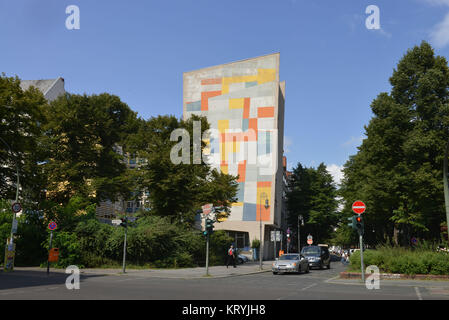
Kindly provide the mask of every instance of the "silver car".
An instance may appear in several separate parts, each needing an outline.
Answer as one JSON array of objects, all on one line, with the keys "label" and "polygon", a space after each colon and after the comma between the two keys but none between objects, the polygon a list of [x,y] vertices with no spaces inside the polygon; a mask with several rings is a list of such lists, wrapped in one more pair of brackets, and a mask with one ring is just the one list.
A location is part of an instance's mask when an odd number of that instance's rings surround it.
[{"label": "silver car", "polygon": [[307,259],[302,255],[296,253],[294,254],[285,254],[276,259],[272,266],[272,270],[273,274],[284,273],[297,273],[302,272],[309,273],[309,263]]}]

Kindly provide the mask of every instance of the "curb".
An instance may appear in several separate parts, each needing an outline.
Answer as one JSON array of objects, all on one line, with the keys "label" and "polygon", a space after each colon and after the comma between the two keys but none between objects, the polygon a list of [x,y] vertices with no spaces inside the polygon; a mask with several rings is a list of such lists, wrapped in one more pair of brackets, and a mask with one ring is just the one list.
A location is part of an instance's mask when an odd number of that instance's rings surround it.
[{"label": "curb", "polygon": [[[449,281],[449,275],[433,275],[419,274],[415,275],[399,274],[385,273],[381,273],[380,275],[380,279],[383,280],[401,279],[402,280],[444,280]],[[351,272],[341,272],[340,274],[340,278],[343,279],[361,279],[361,273]],[[372,275],[372,274],[365,273],[365,277],[368,277]]]}]

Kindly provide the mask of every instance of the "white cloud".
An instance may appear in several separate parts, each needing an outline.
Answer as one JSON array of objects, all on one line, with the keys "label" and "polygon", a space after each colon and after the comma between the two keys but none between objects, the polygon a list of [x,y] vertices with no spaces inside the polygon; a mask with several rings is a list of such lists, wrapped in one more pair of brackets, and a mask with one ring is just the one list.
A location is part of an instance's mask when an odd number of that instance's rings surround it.
[{"label": "white cloud", "polygon": [[286,154],[290,152],[290,151],[289,147],[293,144],[292,139],[286,136],[284,136],[284,153]]},{"label": "white cloud", "polygon": [[342,144],[342,146],[346,147],[353,146],[359,146],[362,142],[364,138],[363,134],[362,136],[356,137],[351,136],[351,138],[347,141]]},{"label": "white cloud", "polygon": [[343,170],[343,166],[340,166],[336,164],[331,164],[327,166],[327,170],[332,176],[336,184],[339,185],[344,176]]},{"label": "white cloud", "polygon": [[[435,46],[441,48],[447,46],[449,43],[449,12],[443,20],[435,26],[429,34],[430,38],[430,42]],[[421,2],[436,6],[449,6],[449,0],[421,0]]]},{"label": "white cloud", "polygon": [[445,46],[449,44],[449,13],[445,16],[444,20],[434,27],[430,34],[430,39],[431,41],[435,46],[440,48]]}]

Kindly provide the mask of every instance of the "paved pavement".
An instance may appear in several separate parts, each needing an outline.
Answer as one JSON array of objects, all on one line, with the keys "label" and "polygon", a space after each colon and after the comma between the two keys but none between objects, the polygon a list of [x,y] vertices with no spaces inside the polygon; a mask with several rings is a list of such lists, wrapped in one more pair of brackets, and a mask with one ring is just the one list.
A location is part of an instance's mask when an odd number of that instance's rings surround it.
[{"label": "paved pavement", "polygon": [[308,274],[295,274],[273,275],[269,269],[270,263],[265,261],[263,272],[259,272],[257,263],[250,264],[228,269],[224,266],[210,268],[212,277],[204,277],[204,268],[194,269],[160,270],[131,270],[126,274],[119,274],[110,269],[108,274],[99,274],[97,270],[85,270],[80,277],[80,290],[68,290],[65,285],[67,275],[63,271],[53,272],[48,277],[44,269],[19,268],[12,273],[0,273],[0,300],[13,299],[46,299],[50,300],[73,299],[89,299],[174,300],[224,300],[228,301],[243,300],[324,300],[328,299],[349,300],[417,300],[440,299],[449,300],[449,281],[425,281],[381,280],[380,290],[368,290],[360,280],[339,279],[339,273],[346,268],[340,263],[334,262],[330,270],[313,270]]},{"label": "paved pavement", "polygon": [[[126,269],[126,275],[144,277],[175,279],[196,279],[208,277],[215,278],[235,276],[251,274],[262,272],[271,272],[271,268],[273,261],[263,261],[261,271],[259,262],[253,262],[252,261],[239,265],[235,268],[230,265],[228,269],[226,266],[217,266],[209,267],[209,276],[206,275],[206,268],[191,268],[169,269]],[[88,268],[79,270],[82,275],[123,275],[122,269],[99,269]],[[38,268],[25,268],[17,267],[15,271],[25,271],[46,272],[46,269]],[[65,269],[51,269],[49,273],[65,273]]]}]

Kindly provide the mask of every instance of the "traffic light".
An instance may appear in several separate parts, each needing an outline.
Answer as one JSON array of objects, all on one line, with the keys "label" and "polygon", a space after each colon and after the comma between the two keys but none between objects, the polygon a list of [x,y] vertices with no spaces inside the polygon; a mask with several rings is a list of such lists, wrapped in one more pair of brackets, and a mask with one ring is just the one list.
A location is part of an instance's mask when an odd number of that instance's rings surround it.
[{"label": "traffic light", "polygon": [[214,224],[214,221],[210,219],[206,219],[205,230],[203,233],[206,237],[209,233],[210,236],[213,232]]},{"label": "traffic light", "polygon": [[357,230],[361,236],[362,234],[363,236],[364,230],[364,221],[361,215],[360,215],[356,217],[356,226]]},{"label": "traffic light", "polygon": [[127,226],[127,220],[128,219],[124,218],[119,219],[122,221],[120,225],[121,226],[126,228]]},{"label": "traffic light", "polygon": [[356,222],[357,223],[356,219],[357,217],[353,215],[352,217],[348,218],[347,219],[351,222],[347,224],[349,225],[347,226],[353,227],[351,228],[357,230]]}]

